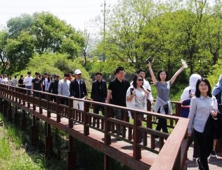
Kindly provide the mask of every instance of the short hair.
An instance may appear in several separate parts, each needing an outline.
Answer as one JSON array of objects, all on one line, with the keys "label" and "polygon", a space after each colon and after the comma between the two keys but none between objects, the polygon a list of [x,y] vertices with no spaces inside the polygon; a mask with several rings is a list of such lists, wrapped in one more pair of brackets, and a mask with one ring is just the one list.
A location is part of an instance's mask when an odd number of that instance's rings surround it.
[{"label": "short hair", "polygon": [[30,70],[29,72],[28,70],[27,74],[31,74]]},{"label": "short hair", "polygon": [[122,67],[118,67],[115,72],[115,74],[119,73],[120,71],[124,71],[124,68]]},{"label": "short hair", "polygon": [[140,74],[141,72],[145,72],[145,70],[141,69],[140,68],[137,72],[137,74]]},{"label": "short hair", "polygon": [[211,86],[209,82],[206,78],[200,78],[202,79],[198,79],[196,85],[196,87],[195,96],[199,98],[201,95],[201,93],[199,89],[199,86],[201,82],[205,82],[208,87],[207,95],[210,97],[212,97],[211,90]]},{"label": "short hair", "polygon": [[166,74],[166,81],[168,77],[166,71],[164,70],[159,70],[158,73],[157,77],[159,81],[161,81],[160,74],[160,73],[165,72]]},{"label": "short hair", "polygon": [[71,73],[73,76],[74,72],[71,70],[67,73]]},{"label": "short hair", "polygon": [[64,77],[69,77],[69,75],[70,74],[66,73],[65,72]]},{"label": "short hair", "polygon": [[97,72],[96,75],[101,75],[102,77],[102,73],[101,72]]},{"label": "short hair", "polygon": [[41,75],[37,72],[35,72],[35,75]]}]

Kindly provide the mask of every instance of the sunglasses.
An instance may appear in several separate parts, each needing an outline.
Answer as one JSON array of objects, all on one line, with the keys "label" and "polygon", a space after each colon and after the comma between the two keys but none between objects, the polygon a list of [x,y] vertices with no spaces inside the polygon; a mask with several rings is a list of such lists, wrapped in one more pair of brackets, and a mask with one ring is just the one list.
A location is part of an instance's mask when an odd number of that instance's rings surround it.
[{"label": "sunglasses", "polygon": [[143,81],[143,79],[137,79],[137,81]]}]

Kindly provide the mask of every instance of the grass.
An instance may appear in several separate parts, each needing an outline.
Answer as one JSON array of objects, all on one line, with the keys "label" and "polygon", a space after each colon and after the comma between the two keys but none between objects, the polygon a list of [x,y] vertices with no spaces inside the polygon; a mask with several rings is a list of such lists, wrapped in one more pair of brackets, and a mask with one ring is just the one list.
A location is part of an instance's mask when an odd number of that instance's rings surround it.
[{"label": "grass", "polygon": [[27,132],[20,131],[22,130],[13,124],[7,122],[2,115],[1,113],[0,115],[0,123],[2,120],[5,124],[2,126],[0,126],[0,169],[9,170],[58,170],[67,169],[65,161],[61,160],[60,161],[53,159],[47,160],[43,155],[45,154],[38,152],[40,151],[32,149],[32,151],[29,150],[25,147],[27,142],[26,135]]}]

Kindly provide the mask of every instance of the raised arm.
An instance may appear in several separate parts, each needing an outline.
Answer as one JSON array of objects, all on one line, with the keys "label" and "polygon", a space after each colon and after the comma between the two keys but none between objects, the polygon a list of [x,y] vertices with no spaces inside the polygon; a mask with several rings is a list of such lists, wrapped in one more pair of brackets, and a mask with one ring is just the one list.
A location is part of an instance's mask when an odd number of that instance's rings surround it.
[{"label": "raised arm", "polygon": [[171,84],[173,84],[179,74],[184,70],[184,66],[181,66],[181,67],[173,76],[170,80]]},{"label": "raised arm", "polygon": [[151,63],[148,63],[147,65],[149,69],[150,74],[154,85],[156,85],[157,81],[157,80],[153,72],[152,68]]}]

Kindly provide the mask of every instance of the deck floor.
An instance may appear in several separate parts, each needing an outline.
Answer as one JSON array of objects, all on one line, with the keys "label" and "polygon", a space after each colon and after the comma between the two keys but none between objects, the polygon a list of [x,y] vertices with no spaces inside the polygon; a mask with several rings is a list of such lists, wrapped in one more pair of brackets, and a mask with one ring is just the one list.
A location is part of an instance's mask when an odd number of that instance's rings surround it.
[{"label": "deck floor", "polygon": [[[212,170],[218,170],[222,169],[222,153],[217,153],[217,158],[212,158],[212,156],[209,160],[209,169]],[[188,155],[187,168],[189,170],[198,170],[197,164],[196,163],[193,159],[193,147],[190,147],[188,151]]]}]

